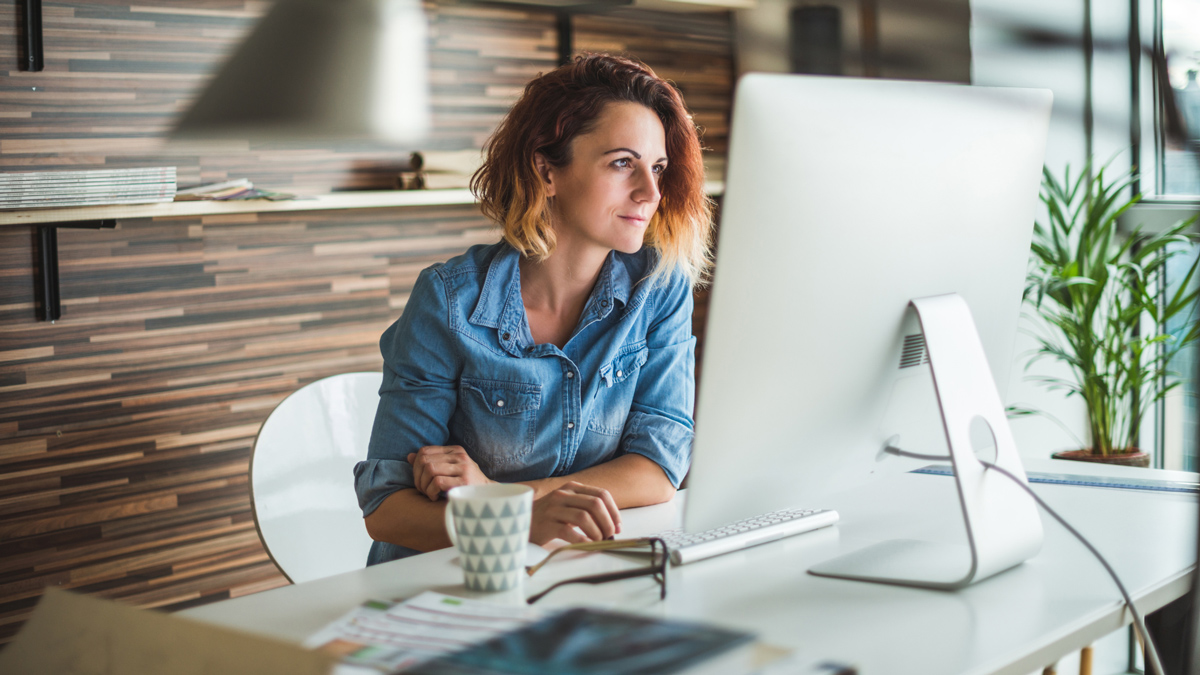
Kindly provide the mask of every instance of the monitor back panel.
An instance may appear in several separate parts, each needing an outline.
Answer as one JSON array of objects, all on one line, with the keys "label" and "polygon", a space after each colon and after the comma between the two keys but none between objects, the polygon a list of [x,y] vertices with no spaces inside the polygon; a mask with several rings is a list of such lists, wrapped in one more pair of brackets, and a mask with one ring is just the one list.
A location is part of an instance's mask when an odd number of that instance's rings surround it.
[{"label": "monitor back panel", "polygon": [[908,450],[944,452],[944,436],[926,365],[900,368],[906,338],[920,332],[906,308],[911,298],[959,292],[970,305],[1002,398],[1008,380],[1035,213],[1051,104],[1049,91],[842,78],[753,74],[742,79],[737,90],[713,292],[710,305],[685,526],[693,532],[791,505],[820,506],[820,495],[864,481],[892,460],[881,459],[880,448],[900,428]]}]

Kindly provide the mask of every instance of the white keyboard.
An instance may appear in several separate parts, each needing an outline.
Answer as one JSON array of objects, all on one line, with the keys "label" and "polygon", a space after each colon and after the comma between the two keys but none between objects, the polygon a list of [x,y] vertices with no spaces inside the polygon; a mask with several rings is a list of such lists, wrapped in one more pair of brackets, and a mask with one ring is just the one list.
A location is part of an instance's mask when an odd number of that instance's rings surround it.
[{"label": "white keyboard", "polygon": [[670,559],[673,564],[679,565],[751,547],[835,524],[839,518],[837,511],[818,509],[784,509],[733,523],[724,527],[688,534],[679,529],[669,530],[653,535],[664,540],[670,552]]}]

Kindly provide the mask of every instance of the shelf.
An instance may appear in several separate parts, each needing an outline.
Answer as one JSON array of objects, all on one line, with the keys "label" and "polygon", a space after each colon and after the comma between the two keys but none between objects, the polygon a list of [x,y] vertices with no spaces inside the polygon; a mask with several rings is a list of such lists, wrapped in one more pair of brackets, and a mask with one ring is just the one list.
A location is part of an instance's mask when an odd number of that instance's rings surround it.
[{"label": "shelf", "polygon": [[[57,232],[58,228],[113,228],[119,219],[189,217],[225,214],[385,208],[475,204],[476,200],[468,189],[342,192],[286,201],[251,200],[217,201],[193,201],[135,205],[119,205],[6,211],[0,211],[0,226],[34,226],[38,239],[38,255],[40,259],[35,282],[41,301],[40,313],[43,320],[54,321],[60,317]],[[721,181],[705,182],[706,194],[716,196],[723,193],[724,185]]]},{"label": "shelf", "polygon": [[[437,190],[423,190],[361,191],[334,193],[286,201],[248,200],[222,201],[192,201],[134,205],[117,205],[0,211],[0,226],[11,226],[138,218],[163,218],[245,213],[331,210],[472,204],[476,201],[468,189],[441,189]],[[723,181],[709,181],[704,185],[708,195],[717,196],[723,192]]]},{"label": "shelf", "polygon": [[0,212],[0,226],[23,225],[110,219],[181,217],[245,213],[303,211],[469,204],[476,202],[468,189],[448,189],[444,190],[380,191],[362,191],[335,193],[286,201],[250,200],[215,201],[189,201],[134,205],[120,205],[35,209]]}]

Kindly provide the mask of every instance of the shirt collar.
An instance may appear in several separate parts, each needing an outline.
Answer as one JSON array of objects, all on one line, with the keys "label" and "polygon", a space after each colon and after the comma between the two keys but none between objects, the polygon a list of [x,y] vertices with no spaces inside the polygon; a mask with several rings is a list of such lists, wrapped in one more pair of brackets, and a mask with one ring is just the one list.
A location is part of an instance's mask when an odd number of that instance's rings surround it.
[{"label": "shirt collar", "polygon": [[[520,289],[519,254],[511,245],[501,241],[498,252],[491,259],[480,295],[469,321],[473,324],[497,329],[500,346],[514,355],[520,355],[523,350],[533,346],[529,331]],[[590,314],[599,319],[605,318],[615,307],[616,302],[627,305],[633,284],[630,271],[624,261],[618,258],[615,251],[611,251],[606,258],[592,293],[584,308],[585,318]]]}]

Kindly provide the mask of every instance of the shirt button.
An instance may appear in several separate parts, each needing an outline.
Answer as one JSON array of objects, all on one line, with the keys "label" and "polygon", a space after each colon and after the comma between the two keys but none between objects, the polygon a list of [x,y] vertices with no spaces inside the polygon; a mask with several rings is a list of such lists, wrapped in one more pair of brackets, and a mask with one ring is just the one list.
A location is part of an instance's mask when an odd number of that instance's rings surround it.
[{"label": "shirt button", "polygon": [[568,430],[569,429],[573,429],[575,425],[574,424],[573,422],[568,422],[566,426]]},{"label": "shirt button", "polygon": [[568,371],[566,374],[566,378],[569,379],[573,379],[574,375],[573,372]]},{"label": "shirt button", "polygon": [[496,405],[498,407],[504,407],[505,405],[505,401],[503,400],[497,400]]},{"label": "shirt button", "polygon": [[502,334],[502,338],[505,342],[511,339],[511,333],[506,332]]},{"label": "shirt button", "polygon": [[601,307],[608,307],[609,303],[609,302],[606,298],[605,300],[601,300]]},{"label": "shirt button", "polygon": [[622,377],[623,375],[623,371],[619,370],[618,370],[616,374],[617,377]]}]

